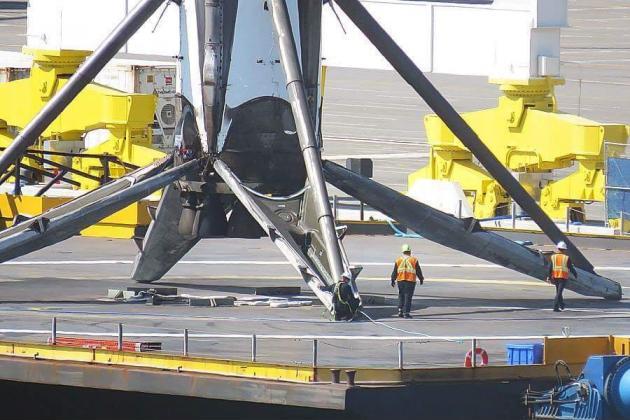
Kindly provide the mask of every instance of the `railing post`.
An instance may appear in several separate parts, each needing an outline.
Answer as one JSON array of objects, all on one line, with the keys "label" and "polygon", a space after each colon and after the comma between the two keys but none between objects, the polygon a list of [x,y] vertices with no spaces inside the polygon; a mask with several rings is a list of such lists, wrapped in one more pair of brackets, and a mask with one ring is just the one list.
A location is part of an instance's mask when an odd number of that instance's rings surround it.
[{"label": "railing post", "polygon": [[566,228],[566,233],[569,233],[570,227],[571,208],[569,205],[566,210],[566,223],[565,230]]},{"label": "railing post", "polygon": [[404,342],[400,341],[398,343],[398,367],[401,371],[403,369],[404,363],[403,343]]},{"label": "railing post", "polygon": [[256,336],[254,333],[251,338],[251,360],[252,362],[256,362],[257,354],[257,343]]},{"label": "railing post", "polygon": [[620,212],[620,235],[623,236],[624,234],[624,213],[622,209]]},{"label": "railing post", "polygon": [[21,156],[16,162],[14,166],[14,194],[15,196],[19,196],[21,195],[20,172],[20,168]]},{"label": "railing post", "polygon": [[110,174],[109,161],[109,160],[107,156],[100,158],[103,169],[103,177],[101,181],[101,186],[109,181]]},{"label": "railing post", "polygon": [[462,200],[458,200],[458,210],[457,215],[458,219],[461,219],[462,217],[462,204],[463,206]]},{"label": "railing post", "polygon": [[475,368],[476,366],[476,355],[477,343],[477,339],[473,337],[472,342],[471,351],[472,355],[471,360],[471,364],[472,368]]},{"label": "railing post", "polygon": [[512,200],[511,211],[512,229],[516,229],[516,210],[517,206],[515,202],[513,201]]},{"label": "railing post", "polygon": [[313,339],[312,346],[312,367],[315,368],[317,367],[318,359],[318,341],[317,339]]},{"label": "railing post", "polygon": [[123,325],[124,324],[120,323],[118,325],[118,338],[117,347],[118,351],[122,351],[123,347]]},{"label": "railing post", "polygon": [[364,221],[364,202],[362,201],[360,201],[360,221]]},{"label": "railing post", "polygon": [[57,331],[57,321],[56,317],[54,317],[52,318],[51,327],[51,343],[52,345],[56,345]]},{"label": "railing post", "polygon": [[335,384],[339,384],[340,382],[340,369],[330,369],[331,373],[331,383]]},{"label": "railing post", "polygon": [[183,355],[186,357],[188,356],[189,352],[189,331],[186,327],[186,329],[184,329],[183,351]]}]

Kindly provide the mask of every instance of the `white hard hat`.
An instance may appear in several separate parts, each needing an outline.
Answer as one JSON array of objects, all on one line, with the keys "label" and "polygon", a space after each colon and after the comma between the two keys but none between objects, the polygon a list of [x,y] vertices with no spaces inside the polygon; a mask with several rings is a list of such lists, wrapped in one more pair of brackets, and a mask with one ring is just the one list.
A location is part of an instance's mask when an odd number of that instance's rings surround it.
[{"label": "white hard hat", "polygon": [[567,250],[567,246],[565,242],[563,241],[561,241],[557,243],[557,248],[561,250]]}]

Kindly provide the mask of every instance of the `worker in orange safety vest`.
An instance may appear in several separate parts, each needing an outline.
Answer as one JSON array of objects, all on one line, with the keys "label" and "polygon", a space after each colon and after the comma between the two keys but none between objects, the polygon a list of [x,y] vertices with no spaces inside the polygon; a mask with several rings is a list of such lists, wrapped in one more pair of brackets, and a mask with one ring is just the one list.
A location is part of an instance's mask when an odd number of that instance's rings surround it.
[{"label": "worker in orange safety vest", "polygon": [[564,241],[560,241],[557,245],[557,252],[551,255],[550,262],[551,262],[548,275],[548,281],[555,285],[556,289],[556,293],[554,301],[554,312],[558,312],[565,309],[563,294],[564,289],[571,273],[577,278],[577,273],[569,256],[566,254],[567,246]]},{"label": "worker in orange safety vest", "polygon": [[397,282],[399,294],[398,317],[412,318],[410,314],[412,299],[416,285],[416,277],[422,286],[424,278],[416,257],[411,256],[411,247],[407,244],[403,244],[402,249],[403,255],[396,260],[391,276],[391,286],[394,288]]}]

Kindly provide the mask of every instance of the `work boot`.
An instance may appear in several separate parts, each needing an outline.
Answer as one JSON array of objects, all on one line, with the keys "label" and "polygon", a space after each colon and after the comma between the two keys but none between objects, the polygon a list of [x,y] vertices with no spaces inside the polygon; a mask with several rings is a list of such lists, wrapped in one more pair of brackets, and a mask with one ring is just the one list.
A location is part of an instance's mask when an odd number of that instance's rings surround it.
[{"label": "work boot", "polygon": [[565,305],[563,304],[560,305],[560,310],[564,311],[565,309]]},{"label": "work boot", "polygon": [[413,318],[412,317],[409,313],[405,313],[407,314],[404,314],[404,318],[409,319]]},{"label": "work boot", "polygon": [[553,311],[556,312],[560,312],[560,309],[558,308],[554,308]]},{"label": "work boot", "polygon": [[403,312],[401,311],[398,312],[398,317],[401,318],[403,318]]}]

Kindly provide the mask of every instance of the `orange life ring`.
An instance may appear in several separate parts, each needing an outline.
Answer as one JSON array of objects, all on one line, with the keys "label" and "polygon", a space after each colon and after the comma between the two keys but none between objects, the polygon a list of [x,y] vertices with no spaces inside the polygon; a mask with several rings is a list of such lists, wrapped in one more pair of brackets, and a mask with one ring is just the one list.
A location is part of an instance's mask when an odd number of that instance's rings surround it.
[{"label": "orange life ring", "polygon": [[[476,348],[475,351],[475,357],[477,356],[481,356],[481,364],[477,365],[483,367],[483,366],[487,366],[489,361],[488,354],[483,348]],[[472,350],[469,350],[466,355],[465,358],[465,367],[469,368],[472,367]]]}]

